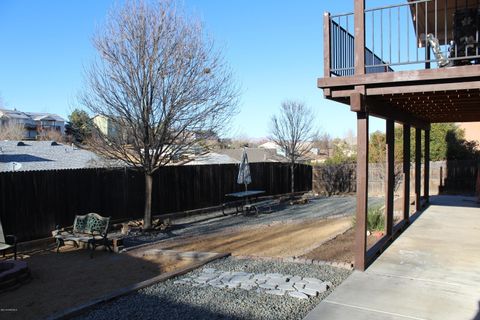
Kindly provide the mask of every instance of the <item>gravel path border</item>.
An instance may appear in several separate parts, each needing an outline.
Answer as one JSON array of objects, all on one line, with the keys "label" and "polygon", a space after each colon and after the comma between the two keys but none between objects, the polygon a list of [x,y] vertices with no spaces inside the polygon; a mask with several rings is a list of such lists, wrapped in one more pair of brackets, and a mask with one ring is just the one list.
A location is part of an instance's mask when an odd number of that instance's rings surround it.
[{"label": "gravel path border", "polygon": [[212,261],[203,267],[186,274],[188,276],[199,275],[204,268],[214,268],[218,270],[254,273],[277,273],[316,278],[331,282],[332,286],[328,291],[307,300],[302,300],[287,296],[278,296],[267,294],[262,294],[252,291],[229,289],[221,289],[208,286],[193,286],[174,284],[176,277],[140,290],[132,294],[101,305],[94,310],[75,319],[103,320],[112,319],[200,319],[223,319],[286,320],[301,319],[345,279],[350,275],[352,271],[327,265],[303,264],[261,260],[257,259],[240,259],[233,257],[229,257]]}]

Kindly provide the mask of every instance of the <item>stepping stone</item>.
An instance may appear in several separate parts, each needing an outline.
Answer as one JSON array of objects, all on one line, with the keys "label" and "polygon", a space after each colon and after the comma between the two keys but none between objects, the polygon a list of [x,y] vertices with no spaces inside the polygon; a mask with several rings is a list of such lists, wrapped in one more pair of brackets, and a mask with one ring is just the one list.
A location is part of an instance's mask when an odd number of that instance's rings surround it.
[{"label": "stepping stone", "polygon": [[294,277],[290,277],[289,282],[294,282],[294,283],[302,280],[303,278],[299,276],[292,276]]},{"label": "stepping stone", "polygon": [[279,273],[270,273],[266,274],[267,277],[274,278],[280,278],[284,277],[284,275]]},{"label": "stepping stone", "polygon": [[317,290],[311,289],[306,287],[297,291],[305,294],[309,296],[317,296]]},{"label": "stepping stone", "polygon": [[240,284],[238,283],[229,283],[225,285],[228,287],[226,288],[233,289],[238,288]]},{"label": "stepping stone", "polygon": [[240,287],[240,289],[242,289],[248,291],[252,290],[253,289],[257,287],[255,286],[256,287],[249,285],[243,285],[243,283]]},{"label": "stepping stone", "polygon": [[235,276],[245,276],[249,275],[249,273],[243,272],[232,272],[232,275]]},{"label": "stepping stone", "polygon": [[276,280],[272,279],[268,280],[267,280],[266,284],[268,285],[272,285],[276,286],[284,284],[286,284],[286,282],[281,280],[281,279]]},{"label": "stepping stone", "polygon": [[276,285],[266,284],[262,284],[258,286],[260,287],[260,288],[268,290],[272,290],[276,289],[277,286]]},{"label": "stepping stone", "polygon": [[194,283],[195,282],[199,284],[204,284],[208,281],[205,279],[199,278],[195,278],[197,279],[194,279]]},{"label": "stepping stone", "polygon": [[203,271],[205,273],[209,273],[209,274],[217,272],[216,271],[216,269],[212,268],[204,268]]},{"label": "stepping stone", "polygon": [[173,282],[175,283],[173,284],[183,284],[181,285],[186,284],[187,284],[189,283],[183,280],[177,280]]},{"label": "stepping stone", "polygon": [[300,280],[298,281],[293,282],[296,284],[303,285],[309,284],[307,283],[310,283],[304,280]]},{"label": "stepping stone", "polygon": [[268,294],[276,295],[280,296],[284,296],[285,295],[285,291],[281,290],[269,290],[265,292]]},{"label": "stepping stone", "polygon": [[287,293],[289,294],[288,295],[295,298],[300,299],[308,299],[308,296],[306,294],[296,291],[291,291]]},{"label": "stepping stone", "polygon": [[295,291],[296,289],[290,284],[283,284],[278,286],[278,289],[286,291]]},{"label": "stepping stone", "polygon": [[321,284],[315,283],[310,283],[305,286],[305,289],[312,290],[314,290],[318,292],[318,293],[322,293],[326,291],[327,291],[328,288],[326,284],[324,283],[319,283]]},{"label": "stepping stone", "polygon": [[197,280],[199,280],[207,282],[212,280],[216,278],[215,276],[201,276],[197,277]]},{"label": "stepping stone", "polygon": [[266,280],[269,278],[264,274],[257,274],[253,276],[253,279],[258,280]]},{"label": "stepping stone", "polygon": [[316,278],[303,278],[303,280],[308,282],[309,283],[322,283],[323,281]]},{"label": "stepping stone", "polygon": [[302,283],[298,284],[300,283],[295,283],[293,286],[294,288],[298,290],[302,290],[305,286],[305,284],[300,284]]}]

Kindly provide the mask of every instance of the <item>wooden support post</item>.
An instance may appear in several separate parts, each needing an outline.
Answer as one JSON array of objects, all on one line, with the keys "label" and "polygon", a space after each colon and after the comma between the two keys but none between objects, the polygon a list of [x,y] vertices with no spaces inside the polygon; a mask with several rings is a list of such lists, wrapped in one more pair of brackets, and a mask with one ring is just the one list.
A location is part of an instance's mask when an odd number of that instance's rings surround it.
[{"label": "wooden support post", "polygon": [[395,162],[394,155],[394,120],[388,119],[386,122],[386,157],[385,190],[385,213],[386,217],[385,222],[385,230],[387,235],[390,236],[393,234],[393,222],[394,200],[394,178],[395,180],[394,169]]},{"label": "wooden support post", "polygon": [[425,152],[424,159],[424,198],[427,205],[429,202],[429,189],[430,177],[429,173],[430,169],[430,130],[428,129],[423,132],[425,132],[424,139],[424,154]]},{"label": "wooden support post", "polygon": [[408,224],[410,221],[410,162],[410,132],[411,128],[409,124],[404,124],[403,127],[403,179],[404,183],[403,190],[403,199],[404,197],[403,206],[403,218]]},{"label": "wooden support post", "polygon": [[355,74],[358,75],[365,74],[365,0],[355,0],[354,3],[354,56]]},{"label": "wooden support post", "polygon": [[368,145],[369,135],[368,113],[364,112],[357,112],[357,192],[356,224],[355,245],[355,268],[362,271],[366,269],[367,264],[366,255],[367,248],[366,243],[367,220],[368,202]]},{"label": "wooden support post", "polygon": [[420,211],[421,209],[420,201],[421,197],[421,129],[417,128],[416,128],[415,133],[415,199],[416,211]]},{"label": "wooden support post", "polygon": [[324,52],[323,50],[324,58],[324,77],[330,77],[331,63],[330,56],[331,58],[331,33],[330,26],[331,28],[330,19],[330,13],[326,12],[324,14],[323,37],[324,35]]}]

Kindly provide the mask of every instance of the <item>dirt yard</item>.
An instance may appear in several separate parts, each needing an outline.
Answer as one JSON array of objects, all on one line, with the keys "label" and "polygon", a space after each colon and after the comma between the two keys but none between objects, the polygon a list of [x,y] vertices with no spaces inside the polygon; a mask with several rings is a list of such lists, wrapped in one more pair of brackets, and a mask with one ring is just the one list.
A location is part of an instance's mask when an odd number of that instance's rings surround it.
[{"label": "dirt yard", "polygon": [[[354,263],[354,254],[355,232],[355,228],[350,228],[345,232],[326,242],[320,246],[302,256],[302,258],[337,262]],[[378,239],[373,236],[367,236],[367,247],[369,247],[375,243]]]},{"label": "dirt yard", "polygon": [[235,256],[248,255],[254,256],[285,257],[297,256],[302,255],[316,248],[321,244],[351,228],[352,222],[351,217],[344,217],[340,218],[336,218],[284,223],[278,222],[265,225],[253,226],[239,230],[234,230],[226,231],[204,236],[189,237],[185,239],[174,239],[168,240],[160,244],[155,245],[156,248],[169,249],[173,249],[183,251],[203,251],[223,253],[228,252]]},{"label": "dirt yard", "polygon": [[16,289],[0,293],[0,309],[13,309],[14,311],[0,313],[0,319],[40,319],[59,311],[85,303],[90,300],[113,291],[151,278],[163,273],[189,265],[191,261],[177,261],[167,257],[157,258],[143,258],[140,253],[133,251],[127,254],[118,254],[101,251],[95,252],[94,258],[90,259],[88,250],[76,249],[65,246],[59,254],[46,250],[36,252],[24,257],[28,264],[32,275],[32,280]]}]

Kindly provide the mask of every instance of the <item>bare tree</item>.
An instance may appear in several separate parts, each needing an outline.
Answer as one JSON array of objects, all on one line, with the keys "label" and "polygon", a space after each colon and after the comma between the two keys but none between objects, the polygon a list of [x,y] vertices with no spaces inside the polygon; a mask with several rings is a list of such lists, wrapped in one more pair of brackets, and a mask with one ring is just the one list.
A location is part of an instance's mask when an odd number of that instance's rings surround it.
[{"label": "bare tree", "polygon": [[114,130],[101,130],[100,126],[95,127],[95,137],[90,141],[92,149],[106,157],[120,160],[142,171],[145,176],[145,196],[144,229],[151,228],[152,176],[156,170],[177,158],[200,139],[195,133],[209,131],[218,132],[236,112],[238,91],[229,68],[226,64],[220,51],[215,50],[211,39],[205,39],[202,24],[184,14],[169,1],[145,2],[127,1],[122,8],[112,11],[103,30],[94,36],[93,43],[100,57],[86,72],[87,90],[81,95],[81,101],[93,114],[101,116]]},{"label": "bare tree", "polygon": [[330,150],[332,149],[333,145],[333,138],[326,132],[319,135],[314,143],[315,146],[318,147],[320,152],[324,152],[326,154],[327,158],[330,157]]},{"label": "bare tree", "polygon": [[312,140],[316,139],[317,133],[314,127],[314,118],[313,111],[306,106],[303,102],[293,101],[284,101],[281,106],[279,114],[272,117],[271,122],[271,134],[270,139],[276,143],[282,149],[289,160],[291,172],[291,192],[294,193],[294,174],[295,164],[310,151],[312,144]]},{"label": "bare tree", "polygon": [[21,140],[25,138],[25,133],[26,131],[23,124],[15,122],[16,121],[9,121],[4,124],[1,124],[2,122],[0,118],[0,140]]}]

